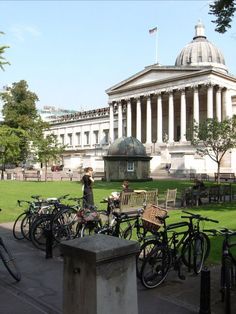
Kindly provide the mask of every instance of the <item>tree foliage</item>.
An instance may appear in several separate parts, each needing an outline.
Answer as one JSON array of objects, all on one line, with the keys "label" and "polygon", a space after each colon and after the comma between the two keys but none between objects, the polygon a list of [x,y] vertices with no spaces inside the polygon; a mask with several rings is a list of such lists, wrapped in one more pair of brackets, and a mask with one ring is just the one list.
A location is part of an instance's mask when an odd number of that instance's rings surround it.
[{"label": "tree foliage", "polygon": [[[3,56],[3,53],[4,55],[6,49],[10,47],[5,45],[4,46],[0,46],[0,69],[4,70],[4,66],[8,64],[8,65],[11,64],[7,61],[6,60]],[[0,31],[0,35],[2,35],[5,33],[1,32]]]},{"label": "tree foliage", "polygon": [[213,161],[217,163],[217,169],[218,175],[220,172],[220,168],[222,160],[227,151],[236,147],[236,116],[234,116],[230,119],[226,119],[220,123],[217,119],[207,119],[199,124],[195,124],[193,133],[194,135],[191,141],[193,146],[196,146],[197,152],[203,155],[209,156]]},{"label": "tree foliage", "polygon": [[216,20],[211,21],[216,24],[216,26],[215,30],[220,33],[225,33],[229,27],[230,28],[231,28],[231,24],[234,13],[236,9],[236,4],[235,0],[216,0],[211,4],[209,5],[210,9],[209,14],[215,15],[216,16]]}]

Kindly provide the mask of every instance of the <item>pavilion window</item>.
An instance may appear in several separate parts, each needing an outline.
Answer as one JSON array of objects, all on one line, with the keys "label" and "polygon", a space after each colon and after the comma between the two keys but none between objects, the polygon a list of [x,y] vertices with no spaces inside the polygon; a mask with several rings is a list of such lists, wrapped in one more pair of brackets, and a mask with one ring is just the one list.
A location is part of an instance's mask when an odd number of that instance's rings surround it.
[{"label": "pavilion window", "polygon": [[132,161],[128,161],[127,164],[127,171],[130,172],[134,172],[134,162]]}]

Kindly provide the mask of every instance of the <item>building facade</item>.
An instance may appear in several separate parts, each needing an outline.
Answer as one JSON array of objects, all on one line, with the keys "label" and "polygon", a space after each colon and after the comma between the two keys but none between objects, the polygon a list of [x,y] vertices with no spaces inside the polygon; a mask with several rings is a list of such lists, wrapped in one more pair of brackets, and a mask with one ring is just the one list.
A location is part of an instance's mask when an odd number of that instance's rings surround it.
[{"label": "building facade", "polygon": [[[145,145],[147,153],[152,156],[151,167],[151,173],[156,176],[160,169],[164,167],[167,163],[172,165],[170,171],[174,173],[205,172],[212,173],[216,171],[216,165],[209,158],[196,154],[196,150],[190,143],[194,123],[198,123],[207,118],[216,118],[220,121],[236,113],[236,77],[230,74],[225,64],[224,57],[217,47],[206,39],[204,25],[199,21],[195,27],[195,35],[192,41],[184,47],[177,57],[174,66],[163,66],[156,64],[148,66],[143,70],[107,90],[109,107],[91,111],[70,115],[66,120],[60,119],[51,123],[51,131],[58,136],[61,142],[69,144],[65,158],[65,164],[73,168],[80,164],[89,164],[100,171],[103,169],[102,156],[106,154],[109,144],[121,136],[135,137]],[[236,172],[235,159],[235,152],[231,151],[224,158],[222,168],[226,171]]]}]

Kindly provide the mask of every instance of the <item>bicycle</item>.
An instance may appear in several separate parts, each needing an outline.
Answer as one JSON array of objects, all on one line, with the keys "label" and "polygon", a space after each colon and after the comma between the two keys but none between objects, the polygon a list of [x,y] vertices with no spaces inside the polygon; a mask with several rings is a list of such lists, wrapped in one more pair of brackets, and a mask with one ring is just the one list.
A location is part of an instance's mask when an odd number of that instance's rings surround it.
[{"label": "bicycle", "polygon": [[206,230],[206,232],[210,232],[213,235],[219,235],[224,237],[222,244],[221,255],[221,266],[220,285],[221,301],[225,303],[225,314],[231,314],[231,291],[232,287],[236,285],[236,231],[230,230],[225,228],[218,230],[213,229],[209,230]]},{"label": "bicycle", "polygon": [[[21,279],[21,274],[17,265],[15,259],[12,255],[10,250],[9,249],[5,244],[1,236],[0,239],[0,257],[4,265],[5,266],[9,273],[16,281],[20,281]],[[1,208],[0,210],[1,212]]]},{"label": "bicycle", "polygon": [[[181,273],[181,268],[182,264],[187,265],[189,272],[192,268],[195,274],[200,273],[204,262],[209,255],[210,247],[210,241],[207,235],[201,231],[199,225],[200,221],[209,221],[217,223],[218,221],[214,220],[187,212],[183,211],[185,213],[189,216],[181,216],[181,218],[186,218],[190,221],[185,221],[166,225],[166,220],[167,216],[159,218],[163,221],[163,231],[158,232],[155,240],[152,241],[153,248],[149,254],[145,258],[141,267],[141,280],[143,285],[147,288],[154,288],[160,285],[165,279],[172,266],[177,271],[180,279],[184,279],[184,277]],[[188,229],[178,231],[178,229],[185,227]]]}]

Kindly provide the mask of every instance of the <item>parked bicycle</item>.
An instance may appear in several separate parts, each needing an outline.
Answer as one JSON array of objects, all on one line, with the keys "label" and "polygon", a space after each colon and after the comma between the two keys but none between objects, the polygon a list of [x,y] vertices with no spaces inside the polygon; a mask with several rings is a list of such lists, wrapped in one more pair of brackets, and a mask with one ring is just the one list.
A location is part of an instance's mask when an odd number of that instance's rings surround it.
[{"label": "parked bicycle", "polygon": [[200,230],[200,221],[209,221],[217,223],[218,221],[203,217],[201,215],[183,211],[188,216],[181,216],[185,219],[188,219],[188,221],[179,222],[167,225],[166,220],[167,216],[158,218],[163,222],[163,229],[156,234],[156,238],[151,242],[153,246],[151,252],[146,255],[142,262],[141,271],[140,270],[142,284],[147,288],[154,288],[160,285],[165,279],[170,269],[172,268],[176,270],[180,279],[184,279],[181,269],[182,264],[185,264],[189,270],[193,270],[195,274],[200,273],[204,262],[209,255],[210,247],[210,241],[207,235]]},{"label": "parked bicycle", "polygon": [[[20,281],[21,279],[21,274],[16,262],[15,258],[12,256],[11,252],[4,242],[1,236],[0,239],[0,257],[4,265],[10,274],[16,281]],[[0,210],[1,212],[1,208]]]},{"label": "parked bicycle", "polygon": [[210,233],[215,236],[220,235],[218,236],[223,236],[223,239],[221,253],[221,266],[220,285],[221,301],[224,302],[225,308],[225,314],[231,314],[231,289],[236,286],[236,232],[225,228],[224,229],[214,230],[216,229],[207,230],[205,231]]}]

